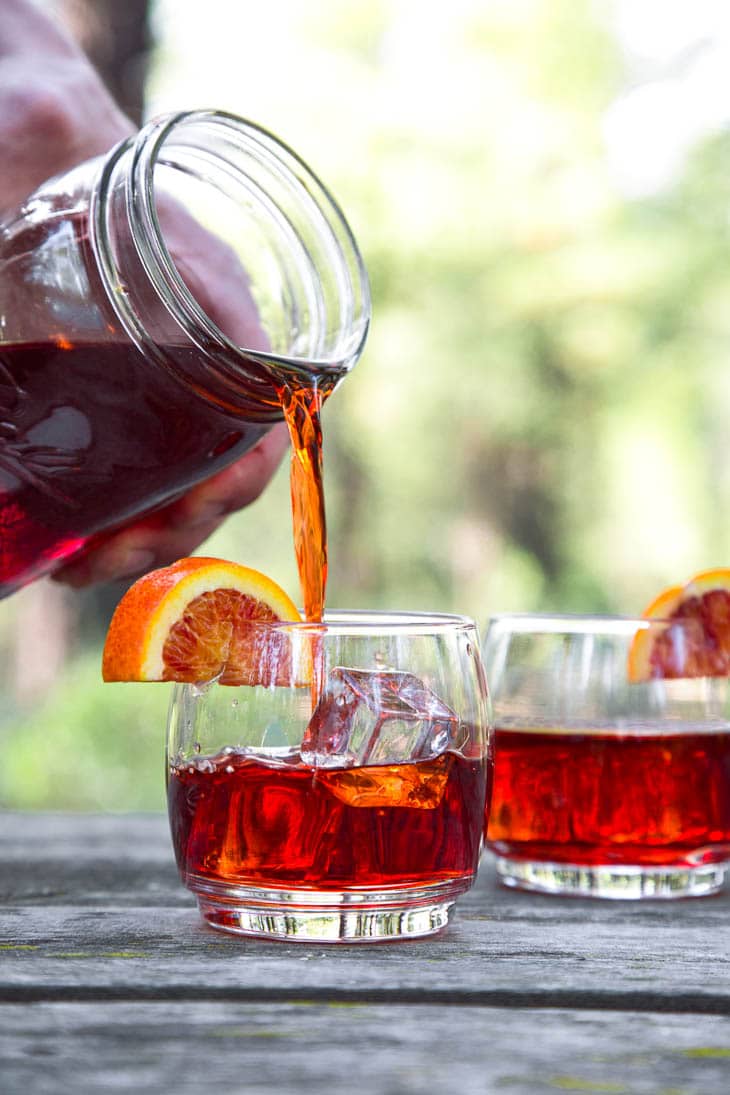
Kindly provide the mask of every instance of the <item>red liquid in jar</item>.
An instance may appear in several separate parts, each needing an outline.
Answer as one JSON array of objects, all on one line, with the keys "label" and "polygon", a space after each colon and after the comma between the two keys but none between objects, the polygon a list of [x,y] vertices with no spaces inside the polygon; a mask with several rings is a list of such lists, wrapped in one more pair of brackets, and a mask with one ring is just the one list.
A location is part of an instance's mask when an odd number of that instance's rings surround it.
[{"label": "red liquid in jar", "polygon": [[[127,343],[99,341],[72,345],[61,339],[57,342],[0,345],[0,597],[81,551],[90,539],[104,530],[122,526],[140,513],[158,508],[198,481],[207,478],[247,451],[262,437],[281,408],[281,398],[269,377],[264,380],[255,361],[240,356],[241,375],[239,390],[232,393],[230,407],[213,405]],[[326,563],[326,539],[321,491],[321,436],[318,431],[318,412],[324,395],[319,392],[310,416],[317,428],[307,444],[315,457],[313,468],[297,469],[298,484],[312,479],[314,486],[297,485],[314,516],[302,531],[301,564],[314,591],[307,596],[310,612],[321,611],[324,594],[323,559]],[[188,378],[204,377],[196,349],[167,346],[163,353]],[[304,377],[300,391],[310,391]],[[313,551],[315,563],[306,561]]]}]

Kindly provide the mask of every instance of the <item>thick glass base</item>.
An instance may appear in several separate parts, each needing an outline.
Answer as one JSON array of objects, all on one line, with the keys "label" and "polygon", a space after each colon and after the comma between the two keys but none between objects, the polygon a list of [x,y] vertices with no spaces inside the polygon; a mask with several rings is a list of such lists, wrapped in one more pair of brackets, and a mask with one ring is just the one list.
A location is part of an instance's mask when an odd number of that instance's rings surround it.
[{"label": "thick glass base", "polygon": [[231,933],[277,940],[311,943],[361,943],[406,940],[435,934],[447,926],[450,910],[457,896],[469,888],[474,879],[470,877],[416,888],[376,892],[366,890],[341,892],[295,890],[289,891],[226,885],[188,877],[187,884],[196,895],[202,917],[211,927]]},{"label": "thick glass base", "polygon": [[722,888],[728,864],[720,863],[688,868],[612,865],[591,866],[531,861],[497,857],[496,866],[499,879],[505,886],[543,893],[570,896],[585,896],[612,899],[665,899],[706,896],[717,892]]}]

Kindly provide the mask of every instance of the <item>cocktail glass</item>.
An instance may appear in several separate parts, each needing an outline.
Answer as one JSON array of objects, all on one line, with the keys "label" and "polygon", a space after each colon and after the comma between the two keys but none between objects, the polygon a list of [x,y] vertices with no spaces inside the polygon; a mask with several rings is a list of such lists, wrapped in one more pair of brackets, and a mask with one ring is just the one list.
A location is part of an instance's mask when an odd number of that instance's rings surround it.
[{"label": "cocktail glass", "polygon": [[[604,617],[559,617],[504,615],[491,620],[483,653],[494,709],[495,776],[486,836],[504,885],[555,894],[582,894],[611,898],[668,898],[711,894],[722,886],[730,853],[730,693],[727,678],[682,678],[682,665],[692,624]],[[634,680],[637,642],[646,649],[660,636],[675,678]]]},{"label": "cocktail glass", "polygon": [[176,685],[171,699],[168,734],[168,801],[173,844],[183,883],[196,895],[203,918],[214,927],[246,935],[321,942],[357,942],[399,939],[432,934],[445,926],[454,900],[474,883],[481,845],[489,764],[488,698],[475,623],[459,615],[330,613],[323,624],[255,624],[251,631],[262,681],[258,686]]}]

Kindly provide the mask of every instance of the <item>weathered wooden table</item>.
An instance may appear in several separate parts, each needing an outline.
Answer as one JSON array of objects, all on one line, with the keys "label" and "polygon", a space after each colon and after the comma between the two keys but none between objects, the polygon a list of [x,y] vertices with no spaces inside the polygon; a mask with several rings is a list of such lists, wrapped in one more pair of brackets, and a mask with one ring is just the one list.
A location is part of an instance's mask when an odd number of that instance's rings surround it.
[{"label": "weathered wooden table", "polygon": [[491,1092],[521,1095],[560,1091],[665,1095],[704,1095],[730,1092],[730,895],[672,903],[605,902],[541,897],[501,890],[486,859],[476,888],[459,902],[452,925],[442,936],[415,943],[334,947],[264,943],[215,933],[200,923],[192,899],[178,882],[163,816],[4,815],[0,859],[0,1091],[5,1095],[117,1092],[343,1092],[396,1095]]}]

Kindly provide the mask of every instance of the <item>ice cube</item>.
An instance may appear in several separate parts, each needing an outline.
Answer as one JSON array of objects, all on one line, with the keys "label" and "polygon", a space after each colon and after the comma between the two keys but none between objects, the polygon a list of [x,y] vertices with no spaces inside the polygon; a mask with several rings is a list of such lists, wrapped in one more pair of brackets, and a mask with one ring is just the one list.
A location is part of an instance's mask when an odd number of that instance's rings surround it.
[{"label": "ice cube", "polygon": [[336,667],[330,671],[322,694],[304,735],[301,747],[301,757],[306,764],[320,768],[349,768],[358,766],[398,764],[435,758],[457,745],[460,734],[460,721],[457,715],[413,674],[394,671],[370,671]]},{"label": "ice cube", "polygon": [[404,807],[429,810],[438,807],[443,797],[453,760],[452,754],[440,756],[433,760],[395,765],[386,765],[322,771],[318,779],[341,801],[353,807]]}]

